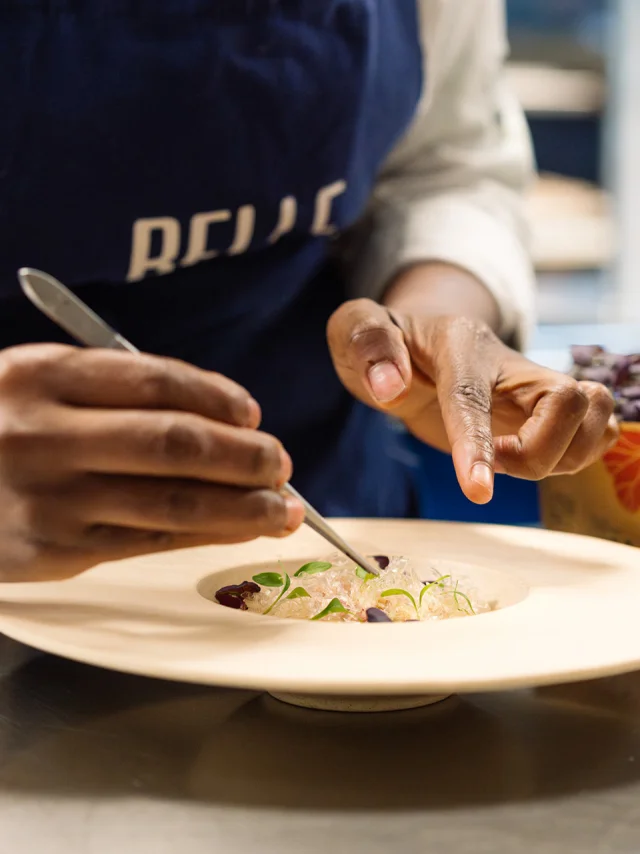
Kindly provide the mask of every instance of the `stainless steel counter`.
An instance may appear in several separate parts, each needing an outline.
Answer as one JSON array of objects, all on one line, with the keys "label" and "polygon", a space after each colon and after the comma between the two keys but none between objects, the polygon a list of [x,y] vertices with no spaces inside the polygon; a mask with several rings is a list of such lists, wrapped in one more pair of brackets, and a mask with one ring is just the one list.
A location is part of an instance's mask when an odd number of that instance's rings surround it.
[{"label": "stainless steel counter", "polygon": [[428,850],[442,854],[605,854],[640,851],[640,675],[568,687],[451,700],[429,709],[386,716],[339,716],[292,709],[264,696],[164,683],[106,672],[39,655],[0,637],[0,854],[42,853],[47,854],[212,854],[379,854],[422,854]]}]

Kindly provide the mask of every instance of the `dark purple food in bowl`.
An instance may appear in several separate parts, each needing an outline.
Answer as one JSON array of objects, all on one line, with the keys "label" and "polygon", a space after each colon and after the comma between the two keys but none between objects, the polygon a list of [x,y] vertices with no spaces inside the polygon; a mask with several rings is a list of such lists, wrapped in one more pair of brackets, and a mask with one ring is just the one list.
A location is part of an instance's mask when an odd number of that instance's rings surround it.
[{"label": "dark purple food in bowl", "polygon": [[230,585],[219,589],[216,594],[216,599],[220,605],[234,609],[241,610],[248,610],[244,600],[248,596],[260,592],[260,586],[254,582],[250,581],[245,581],[240,584]]},{"label": "dark purple food in bowl", "polygon": [[573,364],[571,374],[576,380],[597,382],[605,386],[614,397],[616,415],[620,421],[635,423],[640,422],[640,354],[623,355],[611,353],[599,346],[578,345],[571,348]]},{"label": "dark purple food in bowl", "polygon": [[587,367],[592,366],[594,360],[602,356],[605,352],[603,348],[597,345],[574,345],[571,349],[571,353],[573,361],[576,366]]},{"label": "dark purple food in bowl", "polygon": [[393,622],[389,616],[383,611],[377,608],[373,607],[366,610],[367,622],[374,623]]}]

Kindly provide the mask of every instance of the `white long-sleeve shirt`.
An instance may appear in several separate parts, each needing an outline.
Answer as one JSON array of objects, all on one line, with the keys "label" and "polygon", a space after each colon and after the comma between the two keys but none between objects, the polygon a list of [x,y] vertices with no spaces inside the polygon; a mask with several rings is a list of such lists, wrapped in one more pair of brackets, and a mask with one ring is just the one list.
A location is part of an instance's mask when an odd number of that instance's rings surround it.
[{"label": "white long-sleeve shirt", "polygon": [[425,73],[425,90],[412,125],[383,166],[367,213],[346,245],[350,247],[353,294],[378,298],[394,275],[409,264],[434,260],[452,263],[471,272],[492,292],[501,310],[501,336],[522,346],[534,321],[534,276],[528,248],[528,230],[524,208],[524,193],[534,173],[533,155],[526,121],[519,105],[505,84],[504,65],[508,50],[504,0],[419,0]]}]

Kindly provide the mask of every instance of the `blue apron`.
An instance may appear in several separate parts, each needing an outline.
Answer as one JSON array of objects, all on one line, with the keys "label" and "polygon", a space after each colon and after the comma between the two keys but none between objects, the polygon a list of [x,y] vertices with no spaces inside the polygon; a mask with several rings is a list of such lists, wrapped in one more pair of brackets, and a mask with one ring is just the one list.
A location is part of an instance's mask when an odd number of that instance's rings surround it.
[{"label": "blue apron", "polygon": [[226,374],[246,386],[263,406],[264,428],[281,438],[295,460],[295,484],[327,515],[402,516],[409,510],[409,476],[396,454],[396,438],[383,417],[353,401],[340,386],[329,360],[324,329],[331,312],[346,298],[345,283],[330,261],[332,239],[361,215],[381,163],[412,120],[422,89],[422,61],[415,0],[7,0],[0,8],[0,346],[63,338],[20,294],[14,272],[22,265],[39,267],[62,279],[141,349],[183,359]]}]

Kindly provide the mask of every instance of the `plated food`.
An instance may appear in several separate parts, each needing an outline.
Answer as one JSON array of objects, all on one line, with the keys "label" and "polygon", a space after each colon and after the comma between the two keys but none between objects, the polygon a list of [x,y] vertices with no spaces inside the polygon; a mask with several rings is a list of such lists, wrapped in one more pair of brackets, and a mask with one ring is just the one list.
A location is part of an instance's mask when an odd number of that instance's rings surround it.
[{"label": "plated food", "polygon": [[[640,594],[640,551],[617,543],[535,529],[437,523],[418,520],[347,520],[333,520],[338,532],[365,554],[377,553],[381,542],[387,555],[404,555],[422,583],[450,574],[479,614],[482,599],[495,604],[490,612],[471,618],[455,610],[456,619],[429,619],[379,628],[331,615],[314,622],[307,619],[274,619],[214,604],[216,591],[266,572],[286,573],[291,579],[290,591],[329,579],[329,571],[305,577],[295,574],[322,554],[320,538],[305,525],[289,538],[155,554],[107,564],[67,581],[2,586],[0,601],[0,632],[49,653],[108,668],[164,679],[266,692],[301,706],[344,711],[384,711],[417,707],[449,695],[524,688],[622,673],[640,668],[640,634],[637,629]],[[263,588],[263,594],[278,597],[282,588]]]},{"label": "plated food", "polygon": [[434,571],[432,578],[422,580],[406,557],[372,556],[380,568],[379,576],[372,575],[341,556],[327,560],[307,562],[290,575],[281,568],[254,575],[251,580],[222,587],[216,593],[215,598],[219,605],[268,616],[315,621],[376,623],[439,620],[469,616],[492,610],[492,604],[482,601],[474,590],[466,588],[450,573],[444,574]]}]

